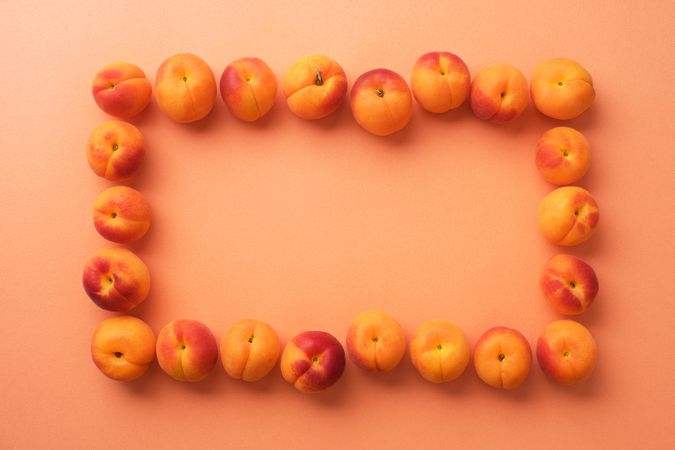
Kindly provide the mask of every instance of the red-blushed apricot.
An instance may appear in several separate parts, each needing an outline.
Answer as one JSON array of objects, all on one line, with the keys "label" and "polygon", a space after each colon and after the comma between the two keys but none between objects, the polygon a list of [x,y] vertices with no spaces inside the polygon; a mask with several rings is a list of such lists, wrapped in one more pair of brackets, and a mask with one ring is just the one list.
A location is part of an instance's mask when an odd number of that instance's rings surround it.
[{"label": "red-blushed apricot", "polygon": [[480,379],[492,387],[504,389],[513,389],[521,385],[528,377],[532,363],[532,353],[527,339],[517,330],[507,327],[500,326],[491,328],[480,337],[475,346],[473,356],[474,367]]},{"label": "red-blushed apricot", "polygon": [[565,185],[574,183],[585,175],[590,165],[590,146],[584,135],[572,128],[566,127],[555,127],[545,132],[536,143],[535,164],[539,171],[548,182],[558,185]]},{"label": "red-blushed apricot", "polygon": [[277,334],[269,324],[258,320],[246,319],[235,323],[221,339],[220,348],[221,361],[226,372],[233,378],[251,382],[260,380],[272,370],[278,359],[281,351],[280,342]]},{"label": "red-blushed apricot", "polygon": [[268,113],[274,104],[277,91],[277,83],[275,75],[266,63],[259,58],[247,57],[232,62],[224,70],[220,79],[220,90],[223,100],[231,113],[241,120],[251,122],[259,119]]},{"label": "red-blushed apricot", "polygon": [[354,318],[347,333],[346,346],[351,360],[358,366],[366,370],[374,372],[383,372],[390,371],[398,365],[404,355],[406,347],[406,340],[404,330],[396,320],[388,314],[382,311],[371,310],[373,311],[363,311]]},{"label": "red-blushed apricot", "polygon": [[143,261],[131,251],[124,248],[113,247],[99,249],[85,264],[82,277],[83,286],[86,293],[97,305],[103,309],[116,312],[127,312],[139,305],[146,299],[150,289],[150,275],[147,267]]},{"label": "red-blushed apricot", "polygon": [[217,90],[214,74],[206,62],[193,54],[177,54],[166,59],[158,69],[155,82],[156,98],[159,105],[169,118],[180,123],[189,123],[197,121],[207,116],[215,105]]},{"label": "red-blushed apricot", "polygon": [[352,113],[355,119],[360,126],[371,133],[380,136],[386,136],[394,133],[404,128],[408,123],[412,115],[412,96],[406,81],[398,74],[388,69],[374,69],[363,74],[357,79],[352,88],[350,95]]},{"label": "red-blushed apricot", "polygon": [[141,132],[134,126],[126,122],[111,120],[102,123],[95,127],[89,137],[86,149],[87,162],[96,175],[111,181],[120,181],[128,179],[137,172],[145,155],[144,138]]},{"label": "red-blushed apricot", "polygon": [[319,55],[302,57],[290,67],[283,78],[283,89],[289,109],[298,117],[308,120],[314,120],[323,118],[334,112],[343,102],[347,89],[347,79],[344,71],[338,63],[327,56]]},{"label": "red-blushed apricot", "polygon": [[579,323],[571,320],[558,320],[548,325],[537,341],[537,360],[542,370],[551,380],[564,385],[573,385],[587,379],[595,368],[597,356],[597,347],[594,339],[589,330]]},{"label": "red-blushed apricot", "polygon": [[590,193],[582,188],[574,186],[565,186],[554,190],[543,199],[538,208],[538,222],[540,231],[545,238],[555,244],[565,246],[572,246],[580,244],[590,238],[596,228],[599,218],[599,212],[597,203]]},{"label": "red-blushed apricot", "polygon": [[144,322],[136,317],[128,316],[117,316],[104,319],[96,329],[92,339],[91,348],[92,359],[100,371],[111,379],[122,381],[130,381],[138,378],[144,374],[155,359],[155,336],[151,328]]},{"label": "red-blushed apricot", "polygon": [[143,71],[135,65],[121,61],[104,66],[96,75],[92,83],[92,94],[96,103],[104,112],[117,117],[126,119],[135,116],[145,109],[149,102],[151,96],[152,88]]},{"label": "red-blushed apricot", "polygon": [[102,192],[95,200],[93,216],[94,225],[99,234],[106,239],[118,243],[127,243],[138,240],[144,236],[150,227],[151,215],[149,204],[140,192],[127,186],[114,186]]},{"label": "red-blushed apricot", "polygon": [[471,88],[471,106],[476,117],[498,123],[510,122],[520,116],[527,107],[529,99],[527,82],[521,71],[512,66],[504,64],[495,64],[480,71],[473,81]]},{"label": "red-blushed apricot", "polygon": [[171,322],[161,329],[157,339],[156,350],[158,362],[163,371],[177,381],[196,382],[205,379],[214,368],[218,358],[218,349],[215,337],[209,328],[201,322],[187,319],[179,319]]},{"label": "red-blushed apricot", "polygon": [[332,386],[341,378],[345,367],[345,352],[339,341],[331,334],[321,331],[306,331],[297,335],[286,344],[281,357],[280,366],[283,378],[300,392],[307,393],[316,393],[324,390]]},{"label": "red-blushed apricot", "polygon": [[420,374],[427,380],[434,383],[440,383],[455,380],[465,371],[470,359],[470,353],[469,344],[462,330],[453,324],[445,320],[430,320],[419,326],[415,332],[410,342],[410,354],[412,363]]},{"label": "red-blushed apricot", "polygon": [[582,260],[571,255],[560,254],[551,258],[545,265],[541,273],[539,282],[541,290],[548,302],[556,312],[566,315],[579,315],[586,311],[594,301],[599,289],[599,285],[597,277],[591,266]]},{"label": "red-blushed apricot", "polygon": [[471,81],[469,69],[461,58],[449,52],[429,52],[419,57],[413,68],[411,80],[411,89],[416,100],[424,110],[434,113],[443,113],[461,106],[469,96],[471,85]]},{"label": "red-blushed apricot", "polygon": [[568,120],[579,116],[592,105],[595,95],[592,78],[589,72],[576,62],[569,59],[560,58],[547,61],[539,65],[533,73],[530,84],[530,93],[536,108],[545,115],[560,120]]}]

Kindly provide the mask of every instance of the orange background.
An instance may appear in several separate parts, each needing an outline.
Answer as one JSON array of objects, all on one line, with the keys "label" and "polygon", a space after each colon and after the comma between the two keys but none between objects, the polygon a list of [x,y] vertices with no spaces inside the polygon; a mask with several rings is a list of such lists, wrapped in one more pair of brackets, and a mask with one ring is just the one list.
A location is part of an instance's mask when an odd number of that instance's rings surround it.
[{"label": "orange background", "polygon": [[[674,365],[675,161],[673,124],[673,2],[368,2],[172,2],[3,2],[0,6],[2,70],[1,256],[2,401],[0,405],[0,447],[165,448],[231,447],[490,448],[674,448]],[[425,319],[446,318],[463,328],[472,343],[489,327],[501,324],[518,328],[534,343],[546,324],[559,318],[543,301],[536,282],[543,263],[557,252],[570,252],[590,262],[602,285],[595,306],[579,320],[593,332],[600,348],[597,370],[589,381],[572,389],[555,386],[534,365],[528,382],[515,392],[500,392],[481,383],[470,366],[457,382],[436,386],[421,379],[407,358],[394,372],[376,377],[348,364],[343,378],[333,389],[314,397],[299,394],[282,380],[277,368],[265,381],[251,385],[229,379],[219,365],[205,382],[189,385],[172,381],[155,363],[145,377],[128,385],[105,378],[90,361],[90,336],[101,319],[111,316],[88,300],[79,281],[84,261],[106,242],[94,231],[91,215],[93,200],[109,183],[93,175],[83,153],[90,130],[108,117],[96,107],[89,90],[94,75],[104,64],[121,59],[140,65],[151,80],[163,59],[178,52],[193,52],[209,62],[218,79],[227,63],[242,56],[261,56],[280,78],[293,61],[306,54],[328,54],[343,65],[351,84],[361,72],[385,66],[408,78],[415,59],[429,50],[449,50],[464,58],[474,76],[485,65],[504,61],[520,68],[528,78],[537,63],[561,55],[580,61],[593,75],[598,99],[588,112],[567,124],[584,132],[592,146],[592,168],[580,184],[594,194],[602,210],[599,227],[591,241],[570,250],[548,245],[536,230],[536,206],[551,188],[533,166],[534,143],[546,129],[559,124],[529,108],[518,121],[500,127],[474,118],[468,107],[437,117],[415,107],[412,122],[403,132],[388,138],[371,137],[354,123],[347,103],[333,117],[310,124],[290,114],[281,95],[269,116],[256,125],[236,121],[220,100],[207,119],[192,125],[173,124],[153,102],[134,122],[146,136],[148,153],[140,175],[131,182],[153,205],[154,223],[147,237],[132,248],[150,267],[153,283],[150,299],[134,311],[157,331],[174,317],[202,320],[219,338],[232,323],[247,316],[270,322],[285,340],[306,329],[327,330],[343,341],[350,319],[363,309],[383,308],[399,319],[409,335]]]}]

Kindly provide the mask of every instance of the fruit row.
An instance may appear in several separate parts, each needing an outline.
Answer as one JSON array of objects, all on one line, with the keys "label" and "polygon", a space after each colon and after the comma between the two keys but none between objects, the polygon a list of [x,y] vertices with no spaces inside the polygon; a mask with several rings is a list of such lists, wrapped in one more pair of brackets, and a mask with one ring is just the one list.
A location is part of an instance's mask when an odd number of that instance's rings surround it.
[{"label": "fruit row", "polygon": [[[230,377],[248,382],[255,382],[267,376],[279,361],[282,377],[299,391],[306,393],[320,392],[334,385],[342,377],[346,364],[345,350],[338,339],[325,331],[306,331],[296,335],[281,349],[280,341],[274,329],[265,322],[248,319],[237,322],[223,336],[218,346],[214,333],[203,323],[193,320],[175,320],[164,326],[157,337],[146,323],[134,316],[119,316],[103,320],[94,333],[91,348],[94,363],[106,375],[114,380],[131,381],[143,375],[156,358],[162,370],[176,381],[197,382],[206,378],[215,368],[219,355],[223,368]],[[460,328],[445,320],[430,320],[419,326],[408,343],[403,328],[393,317],[382,311],[364,311],[355,317],[347,332],[345,346],[350,359],[357,367],[370,372],[389,372],[398,366],[408,348],[412,364],[423,378],[436,384],[455,380],[463,373],[472,359],[476,374],[488,385],[501,389],[515,389],[527,379],[532,365],[532,352],[526,338],[517,330],[505,327],[494,327],[485,332],[474,345],[472,355],[468,341]],[[559,320],[548,325],[537,341],[536,354],[539,367],[552,381],[567,385],[575,384],[587,378],[595,366],[596,345],[591,333],[582,325],[572,320]]]},{"label": "fruit row", "polygon": [[[411,119],[413,96],[423,109],[433,113],[443,113],[460,106],[468,99],[475,115],[481,119],[501,123],[517,119],[527,107],[530,96],[538,111],[552,118],[567,120],[578,116],[591,106],[595,97],[591,74],[571,59],[553,59],[540,64],[533,73],[529,84],[521,71],[511,65],[497,64],[484,68],[471,80],[469,69],[461,58],[449,52],[429,52],[418,58],[413,67],[410,86],[400,74],[385,68],[374,69],[359,76],[353,84],[349,96],[353,117],[360,126],[375,135],[386,136],[403,129]],[[217,95],[216,79],[212,70],[204,60],[192,54],[177,54],[166,59],[158,69],[155,81],[156,102],[168,117],[179,123],[190,123],[206,117],[214,107]],[[301,57],[286,72],[281,83],[289,109],[300,118],[308,120],[321,119],[333,113],[342,103],[347,93],[348,83],[344,70],[335,60],[323,55]],[[233,115],[244,121],[255,121],[266,115],[274,105],[277,92],[277,80],[269,66],[259,58],[247,57],[232,62],[223,71],[219,84],[221,97]],[[96,74],[92,87],[92,93],[98,106],[111,115],[126,119],[138,114],[146,107],[152,94],[152,87],[141,68],[129,63],[118,62],[106,66]]]}]

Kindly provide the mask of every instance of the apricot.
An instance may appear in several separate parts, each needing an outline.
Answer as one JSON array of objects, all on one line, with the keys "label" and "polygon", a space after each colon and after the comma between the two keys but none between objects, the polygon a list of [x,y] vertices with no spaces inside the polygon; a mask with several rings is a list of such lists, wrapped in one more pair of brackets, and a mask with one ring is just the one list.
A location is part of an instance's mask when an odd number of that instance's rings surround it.
[{"label": "apricot", "polygon": [[595,98],[595,93],[592,78],[589,72],[576,62],[569,59],[559,58],[547,61],[541,64],[534,70],[530,84],[530,93],[536,108],[545,115],[555,119],[568,120],[579,116],[591,106]]},{"label": "apricot", "polygon": [[406,82],[399,74],[387,69],[375,69],[361,75],[353,85],[350,96],[352,113],[355,119],[360,126],[371,133],[380,136],[386,136],[394,133],[404,128],[408,123],[412,115],[412,95]]},{"label": "apricot", "polygon": [[217,90],[214,74],[206,62],[193,54],[177,54],[166,59],[158,69],[155,82],[157,102],[166,115],[173,120],[180,123],[189,123],[197,121],[207,116],[215,105]]},{"label": "apricot", "polygon": [[573,385],[587,379],[595,368],[597,356],[597,348],[594,338],[588,329],[579,323],[571,320],[558,320],[548,325],[537,341],[537,357],[539,365],[544,373],[552,380],[562,385]]},{"label": "apricot", "polygon": [[226,372],[234,379],[241,379],[248,382],[258,381],[264,377],[272,370],[278,359],[281,351],[279,339],[273,328],[268,324],[258,320],[246,319],[238,322],[231,327],[223,337],[220,344],[221,361]]},{"label": "apricot", "polygon": [[267,114],[274,104],[277,91],[277,83],[275,75],[266,63],[258,58],[248,57],[235,60],[224,69],[220,79],[220,90],[223,100],[231,113],[241,120],[251,122],[258,120]]},{"label": "apricot", "polygon": [[434,113],[445,113],[462,105],[469,96],[471,85],[471,81],[469,69],[461,58],[449,52],[429,52],[418,58],[413,68],[411,82],[411,89],[416,100],[424,110]]},{"label": "apricot", "polygon": [[152,88],[143,71],[136,65],[120,61],[105,66],[96,74],[92,84],[92,94],[96,103],[104,112],[117,117],[126,119],[135,116],[144,110],[148,104],[151,96]]},{"label": "apricot", "polygon": [[151,328],[144,322],[136,317],[128,316],[117,316],[105,319],[99,324],[92,338],[91,349],[92,358],[95,364],[102,373],[112,379],[120,381],[130,381],[136,379],[145,374],[151,364],[155,359],[155,336]]},{"label": "apricot", "polygon": [[353,319],[347,334],[346,345],[351,360],[358,366],[371,372],[390,371],[398,365],[404,355],[406,347],[406,338],[402,327],[393,317],[382,311],[363,311]]},{"label": "apricot", "polygon": [[597,203],[590,193],[582,188],[574,186],[565,186],[554,190],[543,199],[538,208],[538,222],[540,231],[544,237],[554,244],[565,246],[575,246],[589,239],[596,228],[599,218],[599,212]]},{"label": "apricot", "polygon": [[133,176],[138,170],[145,155],[144,138],[141,132],[134,126],[126,122],[111,120],[102,123],[95,127],[89,137],[86,149],[86,156],[89,165],[96,175],[111,181],[123,181]]},{"label": "apricot", "polygon": [[521,385],[528,377],[532,363],[532,353],[528,341],[519,331],[508,327],[499,326],[491,328],[480,337],[475,346],[473,359],[476,372],[480,379],[492,387],[503,389],[513,389]]},{"label": "apricot", "polygon": [[114,186],[103,191],[95,200],[93,218],[95,227],[99,234],[106,239],[118,243],[128,243],[138,240],[144,236],[150,227],[151,215],[149,204],[140,192],[127,186]]},{"label": "apricot", "polygon": [[419,326],[415,332],[410,342],[410,354],[412,363],[419,373],[427,380],[434,383],[440,383],[455,380],[464,372],[469,362],[470,356],[469,344],[462,330],[453,324],[445,320],[430,320]]},{"label": "apricot", "polygon": [[216,366],[218,355],[218,349],[215,337],[209,328],[201,322],[187,319],[180,319],[171,322],[161,329],[157,339],[156,350],[158,362],[163,371],[177,381],[196,382],[205,379]]},{"label": "apricot", "polygon": [[333,113],[343,102],[347,89],[347,79],[344,71],[338,63],[329,57],[321,55],[314,55],[301,58],[290,67],[283,78],[283,89],[289,109],[298,117],[308,120],[315,120],[323,118]]},{"label": "apricot", "polygon": [[129,311],[146,300],[150,289],[150,275],[147,267],[143,261],[131,251],[124,248],[113,247],[99,249],[85,264],[82,277],[83,287],[88,296],[102,309],[118,312],[125,312]]},{"label": "apricot", "polygon": [[600,288],[597,277],[591,266],[582,260],[571,255],[560,254],[551,258],[545,265],[541,273],[539,282],[541,290],[548,302],[556,312],[566,315],[579,315],[586,311],[594,301]]},{"label": "apricot", "polygon": [[307,393],[318,393],[334,385],[342,377],[345,367],[345,352],[339,341],[329,333],[321,331],[306,331],[295,336],[286,344],[281,357],[280,366],[283,378],[300,392]]},{"label": "apricot", "polygon": [[496,123],[504,123],[514,120],[522,114],[527,107],[529,99],[527,82],[521,71],[512,66],[504,64],[496,64],[481,70],[472,82],[470,98],[472,110],[477,117],[483,120],[489,120]]},{"label": "apricot", "polygon": [[590,165],[590,149],[589,144],[584,135],[572,128],[566,127],[555,127],[545,132],[536,143],[535,164],[539,171],[548,182],[558,185],[565,185],[574,183],[585,175]]}]

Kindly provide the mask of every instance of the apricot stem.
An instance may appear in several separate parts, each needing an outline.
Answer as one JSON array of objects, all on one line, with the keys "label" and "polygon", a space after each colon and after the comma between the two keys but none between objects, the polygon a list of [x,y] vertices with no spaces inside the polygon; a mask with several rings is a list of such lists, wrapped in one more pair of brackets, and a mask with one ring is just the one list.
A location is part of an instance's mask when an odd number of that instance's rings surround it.
[{"label": "apricot stem", "polygon": [[437,350],[442,350],[442,345],[440,344],[437,345]]},{"label": "apricot stem", "polygon": [[382,88],[377,88],[375,92],[378,97],[382,97],[384,96],[384,92]]},{"label": "apricot stem", "polygon": [[505,359],[505,355],[502,353],[501,352],[498,356],[498,360],[501,362]]},{"label": "apricot stem", "polygon": [[576,285],[575,281],[571,281],[569,284],[571,288],[575,288],[576,286]]},{"label": "apricot stem", "polygon": [[112,217],[113,219],[117,217],[117,213],[115,212],[114,211],[111,215],[111,219]]},{"label": "apricot stem", "polygon": [[324,83],[321,72],[317,70],[315,80],[315,84],[318,86],[322,86]]},{"label": "apricot stem", "polygon": [[252,335],[248,340],[249,343],[252,343],[254,338]]},{"label": "apricot stem", "polygon": [[187,76],[183,76],[183,81],[186,82],[187,82]]},{"label": "apricot stem", "polygon": [[113,143],[112,150],[115,151],[119,149],[119,147],[117,143],[116,142],[114,145]]},{"label": "apricot stem", "polygon": [[122,353],[120,352],[115,352],[114,354],[116,358],[120,358],[122,355]]},{"label": "apricot stem", "polygon": [[312,358],[312,362],[315,363],[318,361],[318,356],[313,356]]}]

